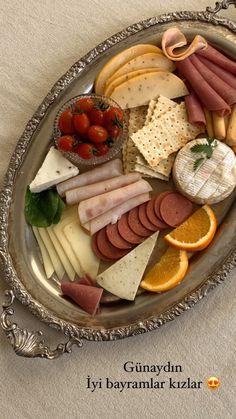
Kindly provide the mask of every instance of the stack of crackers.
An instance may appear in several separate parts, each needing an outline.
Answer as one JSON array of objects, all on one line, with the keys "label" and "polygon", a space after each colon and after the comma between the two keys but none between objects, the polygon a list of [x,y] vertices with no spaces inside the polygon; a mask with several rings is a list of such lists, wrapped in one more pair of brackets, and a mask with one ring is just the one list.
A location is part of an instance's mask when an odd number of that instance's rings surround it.
[{"label": "stack of crackers", "polygon": [[203,132],[203,128],[199,128],[191,125],[188,121],[185,103],[183,102],[179,104],[163,96],[159,96],[157,100],[151,100],[148,106],[143,106],[130,109],[129,114],[129,135],[123,147],[123,161],[125,174],[134,171],[140,172],[145,177],[153,177],[168,181],[170,176],[176,153],[181,148],[189,141],[196,138],[197,135]]}]

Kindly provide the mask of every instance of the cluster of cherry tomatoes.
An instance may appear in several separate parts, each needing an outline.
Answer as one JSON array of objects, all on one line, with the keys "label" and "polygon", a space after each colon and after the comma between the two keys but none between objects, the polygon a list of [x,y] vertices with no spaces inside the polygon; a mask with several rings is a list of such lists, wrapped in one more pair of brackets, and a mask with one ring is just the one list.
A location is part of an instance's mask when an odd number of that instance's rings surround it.
[{"label": "cluster of cherry tomatoes", "polygon": [[77,153],[82,159],[89,159],[95,156],[101,156],[107,154],[109,150],[109,148],[113,146],[115,139],[122,133],[124,115],[121,109],[109,105],[102,101],[96,101],[90,97],[79,99],[73,106],[73,107],[62,112],[59,118],[58,126],[62,136],[57,140],[58,148],[64,151]]}]

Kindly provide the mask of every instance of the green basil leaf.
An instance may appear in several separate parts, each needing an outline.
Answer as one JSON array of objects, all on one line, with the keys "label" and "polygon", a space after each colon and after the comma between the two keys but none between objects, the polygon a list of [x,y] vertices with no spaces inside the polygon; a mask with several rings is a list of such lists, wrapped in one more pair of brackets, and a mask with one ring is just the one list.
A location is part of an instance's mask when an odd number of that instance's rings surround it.
[{"label": "green basil leaf", "polygon": [[61,216],[65,207],[65,203],[64,202],[61,198],[62,197],[58,196],[59,200],[58,198],[58,204],[57,211],[53,219],[53,224],[58,224],[61,218]]},{"label": "green basil leaf", "polygon": [[[28,189],[26,193],[25,200],[25,217],[28,224],[38,227],[49,227],[54,221],[54,217],[58,223],[60,218],[63,209],[64,203],[60,203],[61,199],[56,191],[56,190],[51,189],[37,193],[33,193]],[[57,208],[60,206],[60,209]]]}]

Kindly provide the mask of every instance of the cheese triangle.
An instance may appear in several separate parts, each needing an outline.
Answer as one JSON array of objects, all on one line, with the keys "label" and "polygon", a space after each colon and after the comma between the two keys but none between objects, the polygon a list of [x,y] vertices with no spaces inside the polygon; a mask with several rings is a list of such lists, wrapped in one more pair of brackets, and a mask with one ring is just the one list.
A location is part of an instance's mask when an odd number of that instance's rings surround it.
[{"label": "cheese triangle", "polygon": [[120,298],[132,301],[134,300],[144,272],[154,247],[159,233],[158,231],[151,236],[121,259],[114,264],[96,278],[98,284],[105,289]]}]

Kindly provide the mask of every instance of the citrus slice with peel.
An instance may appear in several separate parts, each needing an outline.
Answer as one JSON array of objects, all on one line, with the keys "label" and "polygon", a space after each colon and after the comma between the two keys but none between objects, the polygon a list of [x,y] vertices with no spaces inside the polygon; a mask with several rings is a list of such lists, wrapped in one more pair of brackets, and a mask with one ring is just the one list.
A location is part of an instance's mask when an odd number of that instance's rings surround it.
[{"label": "citrus slice with peel", "polygon": [[214,213],[210,206],[205,205],[199,209],[195,212],[184,222],[170,233],[163,238],[168,242],[168,244],[178,249],[190,251],[196,251],[201,250],[207,247],[213,239],[217,228],[217,221]]},{"label": "citrus slice with peel", "polygon": [[140,285],[144,289],[153,292],[162,292],[167,291],[177,286],[184,278],[188,268],[188,259],[187,254],[184,250],[179,250],[169,247],[158,263],[156,263],[153,267],[145,276]]}]

